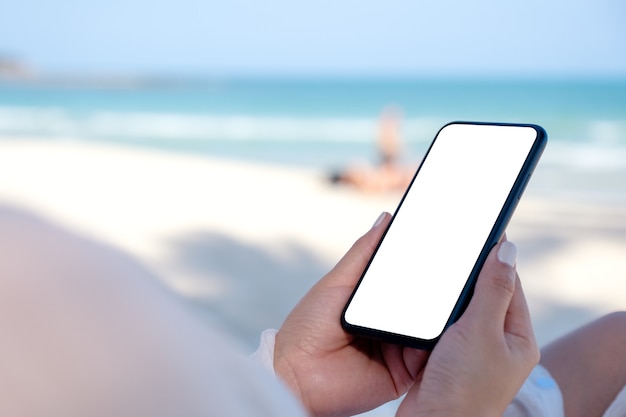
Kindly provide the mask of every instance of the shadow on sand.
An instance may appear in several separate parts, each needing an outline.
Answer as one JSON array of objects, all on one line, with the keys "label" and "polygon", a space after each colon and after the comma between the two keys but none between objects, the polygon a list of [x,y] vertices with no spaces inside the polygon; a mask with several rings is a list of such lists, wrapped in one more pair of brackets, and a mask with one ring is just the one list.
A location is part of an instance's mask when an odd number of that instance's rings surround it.
[{"label": "shadow on sand", "polygon": [[172,242],[173,262],[178,270],[194,281],[186,283],[186,294],[201,314],[212,320],[225,331],[252,348],[257,345],[260,332],[267,328],[278,328],[286,316],[302,296],[332,267],[309,249],[297,243],[286,241],[266,246],[237,240],[227,235],[208,231],[185,236]]}]

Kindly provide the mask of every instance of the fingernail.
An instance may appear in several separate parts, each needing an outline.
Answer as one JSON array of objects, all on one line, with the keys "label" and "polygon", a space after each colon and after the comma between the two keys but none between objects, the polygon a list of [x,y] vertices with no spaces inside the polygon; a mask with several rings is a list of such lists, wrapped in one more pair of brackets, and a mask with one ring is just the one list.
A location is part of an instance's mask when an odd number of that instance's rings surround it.
[{"label": "fingernail", "polygon": [[386,213],[384,212],[382,213],[381,213],[373,225],[372,228],[373,229],[377,227],[381,224],[385,217]]},{"label": "fingernail", "polygon": [[516,245],[509,241],[502,242],[497,254],[498,259],[502,262],[507,264],[512,267],[515,266],[517,254],[517,250]]}]

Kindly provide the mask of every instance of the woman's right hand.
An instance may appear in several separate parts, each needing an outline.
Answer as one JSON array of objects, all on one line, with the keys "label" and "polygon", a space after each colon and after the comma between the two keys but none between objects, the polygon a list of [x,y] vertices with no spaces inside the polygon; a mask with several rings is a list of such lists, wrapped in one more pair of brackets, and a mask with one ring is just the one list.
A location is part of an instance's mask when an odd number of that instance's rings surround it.
[{"label": "woman's right hand", "polygon": [[494,247],[484,265],[477,281],[473,297],[461,318],[446,331],[432,352],[424,369],[406,396],[397,412],[397,417],[478,416],[484,417],[501,416],[539,359],[539,351],[535,340],[528,309],[519,278],[515,269],[516,248],[511,242],[503,241]]}]

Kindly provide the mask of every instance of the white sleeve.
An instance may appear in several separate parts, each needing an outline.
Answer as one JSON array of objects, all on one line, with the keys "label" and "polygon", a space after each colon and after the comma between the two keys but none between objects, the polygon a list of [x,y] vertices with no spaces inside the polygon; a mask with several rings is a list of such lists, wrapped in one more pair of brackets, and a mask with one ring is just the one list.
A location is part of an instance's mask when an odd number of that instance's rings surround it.
[{"label": "white sleeve", "polygon": [[603,417],[621,417],[626,416],[626,385],[618,394],[611,405],[606,411]]},{"label": "white sleeve", "polygon": [[236,347],[217,341],[211,347],[205,346],[206,353],[212,357],[208,360],[212,365],[206,376],[209,382],[203,399],[211,404],[210,412],[204,415],[243,417],[303,417],[307,415],[301,404],[283,383],[272,373],[267,370],[272,368],[274,332],[265,332],[263,339],[262,347],[257,354],[253,355],[254,360],[244,355],[238,355]]},{"label": "white sleeve", "polygon": [[250,356],[254,361],[260,364],[265,368],[273,375],[275,375],[274,366],[274,357],[275,337],[277,333],[277,329],[268,329],[263,331],[260,337],[260,343],[258,349]]},{"label": "white sleeve", "polygon": [[564,412],[562,395],[557,383],[550,374],[547,369],[538,364],[533,370],[502,417],[564,417]]}]

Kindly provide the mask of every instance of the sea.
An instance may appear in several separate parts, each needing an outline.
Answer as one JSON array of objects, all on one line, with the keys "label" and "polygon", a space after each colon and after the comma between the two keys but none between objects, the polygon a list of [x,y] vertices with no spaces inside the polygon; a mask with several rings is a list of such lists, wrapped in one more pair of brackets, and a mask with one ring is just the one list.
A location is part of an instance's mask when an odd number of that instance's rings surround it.
[{"label": "sea", "polygon": [[549,143],[529,188],[533,192],[626,205],[626,79],[514,79],[276,79],[186,79],[164,78],[66,79],[0,80],[0,138],[35,138],[53,141],[99,142],[127,146],[308,168],[330,172],[354,163],[375,163],[379,116],[390,107],[401,114],[400,134],[404,145],[404,160],[409,163],[418,161],[437,132],[445,124],[454,120],[532,123],[542,125],[548,133]]}]

